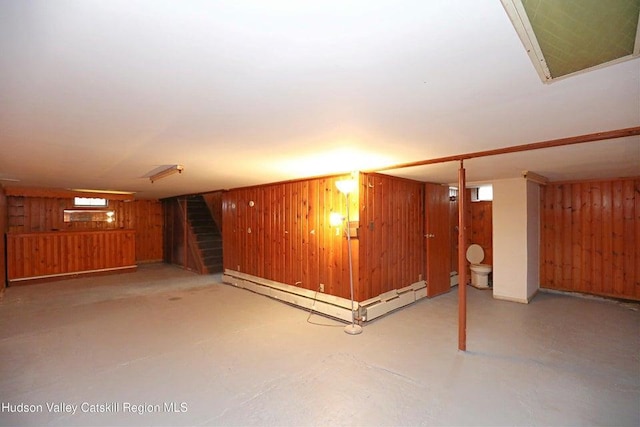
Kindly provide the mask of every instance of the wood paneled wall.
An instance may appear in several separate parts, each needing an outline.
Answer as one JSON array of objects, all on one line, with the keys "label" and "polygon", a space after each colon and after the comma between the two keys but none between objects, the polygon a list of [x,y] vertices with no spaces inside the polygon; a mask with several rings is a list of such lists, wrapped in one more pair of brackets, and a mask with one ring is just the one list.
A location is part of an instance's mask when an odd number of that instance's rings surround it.
[{"label": "wood paneled wall", "polygon": [[468,245],[474,244],[479,244],[484,250],[484,257],[483,264],[493,265],[492,220],[492,201],[483,201],[471,202],[469,197],[467,206],[469,206],[470,213],[468,217],[470,220],[470,232],[467,233],[468,239]]},{"label": "wood paneled wall", "polygon": [[9,196],[9,232],[29,233],[34,232],[63,231],[95,229],[106,230],[129,228],[135,228],[135,212],[134,203],[120,200],[110,200],[107,209],[115,211],[115,221],[111,223],[102,221],[90,222],[63,222],[63,213],[64,209],[75,209],[73,198],[37,197],[15,196]]},{"label": "wood paneled wall", "polygon": [[616,180],[550,184],[542,187],[541,220],[541,269],[540,273],[541,287],[546,288],[636,300],[640,300],[640,214],[640,177]]},{"label": "wood paneled wall", "polygon": [[361,174],[360,207],[360,254],[359,258],[360,300],[374,297],[391,290],[405,287],[424,279],[423,216],[423,184],[420,182],[373,173]]},{"label": "wood paneled wall", "polygon": [[86,222],[63,222],[63,213],[64,209],[75,209],[73,198],[46,197],[8,196],[8,231],[12,233],[26,233],[60,231],[135,229],[137,238],[136,245],[136,262],[162,261],[163,220],[162,205],[158,200],[138,200],[134,201],[114,200],[109,200],[109,205],[107,209],[115,211],[115,221],[111,223],[102,221]]},{"label": "wood paneled wall", "polygon": [[222,221],[222,211],[223,197],[224,191],[216,191],[212,192],[203,194],[203,197],[219,230],[223,230]]},{"label": "wood paneled wall", "polygon": [[[481,244],[485,253],[484,264],[493,265],[493,234],[492,211],[492,201],[487,201],[471,202],[471,195],[472,189],[468,189],[464,192],[466,212],[466,215],[467,247],[474,243]],[[456,200],[451,202],[450,209],[450,218],[452,238],[452,271],[458,271],[458,228],[458,211],[460,192],[457,190],[450,190],[451,194],[456,196]],[[470,282],[470,272],[469,265],[467,262],[467,276]]]},{"label": "wood paneled wall", "polygon": [[163,228],[164,224],[162,203],[157,200],[137,200],[128,204],[133,205],[134,213],[133,218],[134,228],[136,232],[136,262],[159,262],[163,260]]},{"label": "wood paneled wall", "polygon": [[[345,197],[336,189],[335,182],[343,177],[321,178],[231,190],[223,195],[223,248],[225,268],[312,290],[318,290],[320,284],[324,284],[326,293],[346,298],[350,297],[348,260],[348,250],[343,229],[330,226],[329,217],[331,212],[345,213]],[[351,220],[357,222],[358,210],[358,193],[351,195]],[[353,238],[352,245],[355,265],[357,265],[358,241]],[[354,283],[357,283],[357,269],[354,269]]]},{"label": "wood paneled wall", "polygon": [[8,278],[10,282],[19,279],[62,275],[85,272],[94,272],[100,270],[116,269],[124,267],[135,267],[135,230],[111,230],[106,231],[39,232],[35,233],[7,233]]},{"label": "wood paneled wall", "polygon": [[451,261],[451,266],[450,268],[451,272],[458,272],[458,232],[459,228],[458,225],[459,217],[458,219],[459,193],[458,189],[449,188],[449,195],[456,199],[450,201],[449,210],[449,220],[451,231],[451,255],[450,253]]},{"label": "wood paneled wall", "polygon": [[[348,250],[344,229],[330,226],[329,219],[332,212],[346,214],[345,196],[337,190],[335,182],[348,176],[321,178],[231,190],[223,195],[224,268],[316,291],[322,283],[326,293],[345,298],[350,298]],[[422,223],[422,183],[376,174],[359,174],[359,190],[350,195],[350,219],[358,234],[351,239],[353,263],[354,298],[361,301],[377,296],[387,291],[407,286],[419,281],[423,274]]]}]

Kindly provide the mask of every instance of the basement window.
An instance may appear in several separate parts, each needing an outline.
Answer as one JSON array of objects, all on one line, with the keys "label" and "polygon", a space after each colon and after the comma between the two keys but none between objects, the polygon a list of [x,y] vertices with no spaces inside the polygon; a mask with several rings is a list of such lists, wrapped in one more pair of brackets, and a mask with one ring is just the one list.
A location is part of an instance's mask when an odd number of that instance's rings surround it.
[{"label": "basement window", "polygon": [[78,197],[74,197],[74,206],[77,207],[103,207],[103,208],[108,206],[108,200],[103,198],[96,198]]},{"label": "basement window", "polygon": [[476,188],[471,188],[471,202],[488,201],[493,201],[493,192],[492,185],[484,185]]}]

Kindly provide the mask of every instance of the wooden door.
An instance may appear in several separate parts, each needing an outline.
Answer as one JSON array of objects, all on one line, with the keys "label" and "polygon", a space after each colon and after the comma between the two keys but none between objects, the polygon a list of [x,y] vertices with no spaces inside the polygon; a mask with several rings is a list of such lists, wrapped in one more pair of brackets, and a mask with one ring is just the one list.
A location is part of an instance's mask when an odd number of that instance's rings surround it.
[{"label": "wooden door", "polygon": [[449,206],[449,188],[444,185],[425,183],[425,225],[424,229],[425,249],[425,264],[427,287],[427,296],[432,297],[448,292],[450,287],[451,243],[451,230]]}]

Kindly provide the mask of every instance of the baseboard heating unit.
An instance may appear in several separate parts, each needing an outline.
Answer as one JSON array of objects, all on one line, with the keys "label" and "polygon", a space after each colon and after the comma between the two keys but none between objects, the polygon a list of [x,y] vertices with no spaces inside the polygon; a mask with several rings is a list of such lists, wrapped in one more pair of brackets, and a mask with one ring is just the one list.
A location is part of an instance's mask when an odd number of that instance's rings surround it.
[{"label": "baseboard heating unit", "polygon": [[[313,311],[334,318],[350,323],[352,319],[351,310],[351,301],[347,299],[266,279],[240,272],[226,269],[222,277],[224,283],[255,292],[309,310],[313,307]],[[426,297],[426,281],[420,281],[406,287],[390,291],[373,298],[359,302],[355,302],[354,307],[357,312],[357,317],[361,323],[373,320],[390,312],[413,303],[418,300]]]}]

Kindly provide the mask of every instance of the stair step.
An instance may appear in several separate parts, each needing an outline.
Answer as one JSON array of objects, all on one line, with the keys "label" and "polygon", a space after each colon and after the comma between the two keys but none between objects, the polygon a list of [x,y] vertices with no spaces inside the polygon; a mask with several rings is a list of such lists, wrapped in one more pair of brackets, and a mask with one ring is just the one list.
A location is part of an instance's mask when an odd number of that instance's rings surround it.
[{"label": "stair step", "polygon": [[221,231],[213,219],[206,203],[200,195],[187,199],[187,216],[191,229],[195,236],[203,265],[208,273],[223,272],[223,257],[222,238]]},{"label": "stair step", "polygon": [[218,247],[200,248],[200,253],[201,253],[203,257],[216,255],[217,256],[222,256],[223,250],[222,246]]},{"label": "stair step", "polygon": [[196,223],[191,223],[193,229],[198,231],[201,232],[213,232],[218,233],[220,232],[218,228],[218,227],[211,223],[208,224],[203,222],[194,222]]},{"label": "stair step", "polygon": [[220,233],[216,231],[208,230],[194,229],[193,231],[195,235],[201,237],[197,240],[210,240],[218,238],[220,240],[222,240],[222,237]]},{"label": "stair step", "polygon": [[205,234],[200,234],[196,233],[197,235],[197,239],[198,241],[203,243],[208,242],[217,242],[222,243],[222,236],[218,234],[211,233]]},{"label": "stair step", "polygon": [[203,257],[216,256],[222,256],[223,252],[222,248],[220,247],[221,248],[217,248],[205,249],[200,251]]}]

